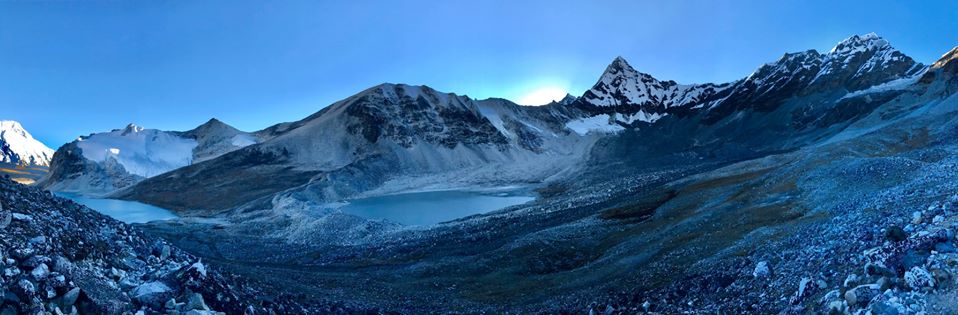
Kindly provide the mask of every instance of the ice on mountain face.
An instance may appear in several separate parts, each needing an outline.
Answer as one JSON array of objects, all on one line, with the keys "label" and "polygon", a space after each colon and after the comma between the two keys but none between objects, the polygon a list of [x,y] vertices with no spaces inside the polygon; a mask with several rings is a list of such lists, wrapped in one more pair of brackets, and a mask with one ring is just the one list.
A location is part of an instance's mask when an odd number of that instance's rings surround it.
[{"label": "ice on mountain face", "polygon": [[77,145],[82,151],[83,157],[89,160],[97,162],[105,162],[109,160],[114,160],[121,165],[128,173],[144,177],[151,177],[181,167],[192,164],[193,158],[193,149],[198,145],[195,140],[181,137],[171,133],[153,129],[146,129],[132,124],[124,129],[82,137]]},{"label": "ice on mountain face", "polygon": [[917,74],[912,76],[890,81],[861,90],[851,92],[842,97],[841,99],[845,99],[875,93],[905,89],[918,81],[923,76],[925,72],[923,71]]},{"label": "ice on mountain face", "polygon": [[615,133],[624,130],[625,128],[613,122],[610,116],[605,114],[573,120],[566,123],[566,127],[581,135],[585,135],[591,133]]},{"label": "ice on mountain face", "polygon": [[231,140],[231,145],[238,147],[245,147],[257,143],[257,141],[252,135],[246,134],[238,134],[233,136]]},{"label": "ice on mountain face", "polygon": [[44,166],[48,166],[53,155],[54,151],[42,143],[32,137],[30,133],[25,130],[19,122],[6,120],[8,121],[0,121],[0,162],[16,164],[30,164]]}]

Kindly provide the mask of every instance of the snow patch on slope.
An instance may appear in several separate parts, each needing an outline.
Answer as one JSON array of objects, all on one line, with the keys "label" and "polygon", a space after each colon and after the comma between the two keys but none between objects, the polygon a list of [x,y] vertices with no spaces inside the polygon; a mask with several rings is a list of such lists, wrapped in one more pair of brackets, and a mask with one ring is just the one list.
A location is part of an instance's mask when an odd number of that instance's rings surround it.
[{"label": "snow patch on slope", "polygon": [[864,89],[848,93],[839,100],[841,100],[880,92],[900,90],[904,89],[914,84],[924,73],[924,71],[920,71],[917,75],[894,80],[877,85]]},{"label": "snow patch on slope", "polygon": [[585,135],[591,132],[606,133],[615,133],[623,130],[626,128],[614,123],[610,116],[606,114],[602,114],[590,117],[577,119],[567,122],[565,126],[580,135]]},{"label": "snow patch on slope", "polygon": [[236,147],[240,148],[255,144],[257,143],[257,139],[249,134],[238,134],[233,136],[231,140],[231,144]]}]

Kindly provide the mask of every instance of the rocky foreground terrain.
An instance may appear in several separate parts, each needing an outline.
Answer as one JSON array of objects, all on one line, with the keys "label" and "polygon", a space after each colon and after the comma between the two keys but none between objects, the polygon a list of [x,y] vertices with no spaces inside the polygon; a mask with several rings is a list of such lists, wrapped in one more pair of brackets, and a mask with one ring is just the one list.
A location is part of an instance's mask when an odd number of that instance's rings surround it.
[{"label": "rocky foreground terrain", "polygon": [[332,305],[300,304],[291,296],[263,290],[258,286],[214,267],[158,238],[145,235],[137,229],[43,190],[14,183],[7,178],[0,178],[0,256],[0,291],[2,295],[0,314],[277,314],[344,313],[348,308]]}]

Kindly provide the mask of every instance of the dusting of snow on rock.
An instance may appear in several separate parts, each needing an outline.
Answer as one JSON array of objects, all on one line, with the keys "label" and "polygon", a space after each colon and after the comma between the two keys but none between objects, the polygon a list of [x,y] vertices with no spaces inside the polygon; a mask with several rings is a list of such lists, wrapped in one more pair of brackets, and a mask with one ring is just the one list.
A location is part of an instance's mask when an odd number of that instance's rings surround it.
[{"label": "dusting of snow on rock", "polygon": [[127,128],[114,130],[110,132],[95,134],[81,138],[76,145],[82,150],[83,157],[94,162],[105,162],[113,160],[120,164],[128,173],[148,178],[183,166],[190,165],[193,161],[193,149],[198,145],[195,140],[181,137],[173,133],[152,129],[145,129],[136,125],[130,124]]},{"label": "dusting of snow on rock", "polygon": [[8,120],[0,120],[0,162],[14,164],[30,165],[49,166],[51,160],[54,152],[53,150],[37,140],[33,138],[31,134],[25,130],[19,122]]}]

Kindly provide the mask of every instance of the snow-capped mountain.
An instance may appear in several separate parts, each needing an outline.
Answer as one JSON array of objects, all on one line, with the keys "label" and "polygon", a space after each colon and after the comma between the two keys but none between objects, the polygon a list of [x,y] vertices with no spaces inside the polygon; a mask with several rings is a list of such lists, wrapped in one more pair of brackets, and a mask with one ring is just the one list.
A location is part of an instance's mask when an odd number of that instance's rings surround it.
[{"label": "snow-capped mountain", "polygon": [[[398,191],[440,183],[448,187],[539,180],[563,171],[581,160],[596,138],[580,136],[566,128],[564,123],[579,113],[576,109],[563,106],[524,107],[503,99],[475,100],[465,96],[439,92],[428,87],[397,84],[381,84],[336,103],[298,122],[279,124],[262,132],[276,136],[257,145],[233,152],[212,160],[149,179],[140,184],[118,193],[119,197],[144,200],[177,209],[226,209],[258,200],[257,205],[265,207],[298,207],[351,196],[375,189],[379,191]],[[172,197],[188,190],[209,188],[196,196],[218,196],[217,190],[236,191],[231,196],[205,200]]]},{"label": "snow-capped mountain", "polygon": [[45,187],[56,190],[98,195],[107,193],[133,184],[143,179],[155,176],[176,169],[219,156],[225,153],[259,142],[259,138],[252,134],[239,131],[217,120],[213,119],[208,122],[192,130],[184,132],[166,131],[144,128],[131,123],[122,129],[82,136],[58,149],[53,159],[50,175],[42,182]]},{"label": "snow-capped mountain", "polygon": [[83,157],[90,161],[102,163],[113,160],[125,169],[128,173],[146,178],[191,164],[193,160],[193,150],[197,145],[197,141],[168,132],[152,129],[147,129],[131,124],[123,129],[118,129],[105,133],[101,133],[80,137],[76,142],[77,147],[81,150]]},{"label": "snow-capped mountain", "polygon": [[[181,140],[165,142],[162,156],[175,163],[156,163],[145,169],[127,159],[110,158],[110,145],[93,146],[82,161],[97,161],[105,173],[128,174],[135,177],[101,191],[117,197],[144,201],[174,209],[301,209],[349,197],[402,191],[421,187],[444,188],[536,182],[574,172],[591,160],[635,159],[634,163],[646,163],[647,157],[680,154],[684,156],[747,155],[761,152],[792,149],[833,134],[901,92],[888,86],[908,86],[928,68],[903,55],[878,36],[872,34],[845,39],[824,55],[813,50],[786,54],[780,60],[763,65],[746,78],[723,84],[683,84],[661,80],[635,70],[622,58],[615,58],[595,85],[581,97],[566,96],[562,101],[536,107],[520,106],[502,99],[477,100],[420,86],[381,84],[335,103],[300,121],[279,124],[248,135],[213,120],[191,132],[173,134]],[[70,176],[51,176],[50,185],[58,185]]]},{"label": "snow-capped mountain", "polygon": [[635,126],[637,122],[651,123],[670,115],[684,117],[692,115],[705,115],[704,122],[715,123],[737,112],[744,111],[772,112],[791,98],[818,95],[827,102],[834,101],[850,92],[863,90],[895,80],[915,79],[925,71],[926,67],[895,49],[885,40],[873,33],[861,36],[856,35],[842,41],[827,53],[823,54],[813,50],[785,54],[780,60],[762,65],[746,78],[723,84],[679,84],[672,81],[663,81],[635,70],[621,57],[616,58],[608,67],[594,87],[575,102],[581,108],[609,121],[603,125],[613,128]]},{"label": "snow-capped mountain", "polygon": [[[691,102],[676,98],[677,85],[630,79],[620,59],[612,80],[599,79],[598,90],[613,91],[620,104],[591,104],[586,96],[530,108],[499,99],[477,100],[420,86],[385,84],[372,87],[298,121],[279,124],[249,135],[260,142],[224,153],[217,149],[240,141],[235,130],[214,121],[177,136],[194,140],[192,164],[124,186],[109,196],[157,204],[185,215],[217,216],[214,224],[188,219],[143,226],[193,251],[249,263],[277,264],[276,273],[236,267],[244,276],[275,284],[292,275],[332,280],[361,276],[370,279],[410,279],[442,283],[435,290],[445,303],[392,303],[392,294],[370,305],[412,313],[407,304],[423,304],[430,309],[462,310],[481,303],[456,290],[482,281],[484,287],[569,281],[569,290],[540,300],[519,292],[502,292],[504,307],[487,312],[581,312],[583,295],[616,302],[595,309],[642,309],[665,313],[700,312],[755,313],[757,309],[806,312],[844,310],[898,309],[920,314],[950,288],[936,285],[934,274],[955,274],[945,261],[956,244],[949,225],[958,219],[955,172],[958,117],[958,48],[928,68],[896,53],[876,35],[851,37],[826,54],[810,51],[788,54],[717,92]],[[535,189],[543,194],[531,203],[416,229],[328,210],[327,203],[413,190],[514,186]],[[54,160],[54,170],[88,167],[125,171],[118,158],[96,164],[83,157],[83,150],[59,150]],[[408,282],[373,281],[382,293],[405,288]],[[866,283],[892,277],[899,279],[890,291]],[[833,288],[806,283],[855,283]],[[918,260],[902,259],[901,253],[911,251]],[[855,299],[883,295],[890,299]],[[366,291],[369,282],[354,287]],[[510,309],[531,302],[527,308]]]},{"label": "snow-capped mountain", "polygon": [[589,90],[585,92],[581,99],[584,103],[600,107],[612,107],[617,112],[631,116],[640,121],[651,123],[667,114],[667,110],[673,107],[700,106],[714,98],[714,96],[729,88],[732,84],[699,84],[687,85],[679,84],[674,81],[661,81],[648,74],[639,72],[632,68],[624,58],[618,56],[606,69],[596,84]]},{"label": "snow-capped mountain", "polygon": [[54,151],[39,141],[33,138],[31,134],[25,130],[19,122],[8,120],[2,120],[0,123],[0,162],[19,165],[49,166],[51,160],[53,156]]}]

